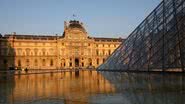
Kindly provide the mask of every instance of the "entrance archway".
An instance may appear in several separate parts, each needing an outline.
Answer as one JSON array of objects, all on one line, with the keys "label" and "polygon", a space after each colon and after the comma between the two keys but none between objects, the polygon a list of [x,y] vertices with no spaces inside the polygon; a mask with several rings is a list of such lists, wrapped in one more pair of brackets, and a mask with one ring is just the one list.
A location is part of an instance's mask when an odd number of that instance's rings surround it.
[{"label": "entrance archway", "polygon": [[77,58],[75,58],[75,67],[79,67],[79,59]]}]

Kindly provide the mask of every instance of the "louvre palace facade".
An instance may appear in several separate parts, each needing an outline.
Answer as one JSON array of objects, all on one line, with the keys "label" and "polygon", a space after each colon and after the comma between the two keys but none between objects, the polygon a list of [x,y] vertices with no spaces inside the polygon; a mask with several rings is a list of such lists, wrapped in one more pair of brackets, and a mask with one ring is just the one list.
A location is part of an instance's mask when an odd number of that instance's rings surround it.
[{"label": "louvre palace facade", "polygon": [[62,35],[52,35],[48,36],[40,35],[24,35],[16,34],[15,32],[11,34],[5,34],[4,36],[0,35],[0,70],[7,69],[11,67],[25,68],[32,69],[56,69],[89,68],[95,68],[97,67],[105,61],[109,56],[121,43],[124,40],[120,38],[104,38],[90,37],[86,30],[84,26],[81,22],[74,20],[73,20],[66,22],[65,20],[64,25],[64,31]]}]

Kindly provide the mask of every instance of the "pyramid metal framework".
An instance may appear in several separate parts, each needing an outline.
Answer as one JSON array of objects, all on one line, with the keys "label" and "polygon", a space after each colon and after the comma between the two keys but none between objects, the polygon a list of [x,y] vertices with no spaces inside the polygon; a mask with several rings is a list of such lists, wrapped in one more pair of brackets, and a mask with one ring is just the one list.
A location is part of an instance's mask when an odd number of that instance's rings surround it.
[{"label": "pyramid metal framework", "polygon": [[105,63],[99,66],[97,70],[122,71],[185,71],[185,0],[163,0],[149,15],[128,37],[113,53],[105,62]]}]

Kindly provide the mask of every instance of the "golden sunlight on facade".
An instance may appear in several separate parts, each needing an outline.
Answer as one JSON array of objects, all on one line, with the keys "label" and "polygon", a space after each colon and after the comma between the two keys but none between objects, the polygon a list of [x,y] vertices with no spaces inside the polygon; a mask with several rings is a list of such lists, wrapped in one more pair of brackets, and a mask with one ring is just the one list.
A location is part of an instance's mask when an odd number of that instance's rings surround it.
[{"label": "golden sunlight on facade", "polygon": [[123,40],[124,39],[118,38],[104,38],[90,37],[85,28],[84,27],[83,23],[73,20],[75,21],[64,22],[64,31],[62,35],[52,35],[48,36],[38,35],[20,35],[15,33],[11,34],[6,34],[5,36],[1,36],[0,39],[0,63],[1,69],[7,69],[11,67],[15,67],[33,69],[55,69],[78,68],[95,68],[97,67],[104,62],[109,55],[118,47]]}]

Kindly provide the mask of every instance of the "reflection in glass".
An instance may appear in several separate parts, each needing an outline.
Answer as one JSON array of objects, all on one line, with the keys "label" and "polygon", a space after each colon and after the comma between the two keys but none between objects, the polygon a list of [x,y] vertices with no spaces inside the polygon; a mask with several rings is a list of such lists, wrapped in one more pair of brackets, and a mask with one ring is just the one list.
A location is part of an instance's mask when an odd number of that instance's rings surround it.
[{"label": "reflection in glass", "polygon": [[184,94],[185,88],[185,78],[184,74],[159,74],[153,73],[155,74],[143,73],[127,73],[121,72],[123,73],[115,72],[102,72],[101,74],[107,79],[111,82],[110,83],[114,85],[115,89],[115,93],[114,98],[116,97],[118,102],[125,102],[125,104],[184,104],[185,100],[185,92]]}]

